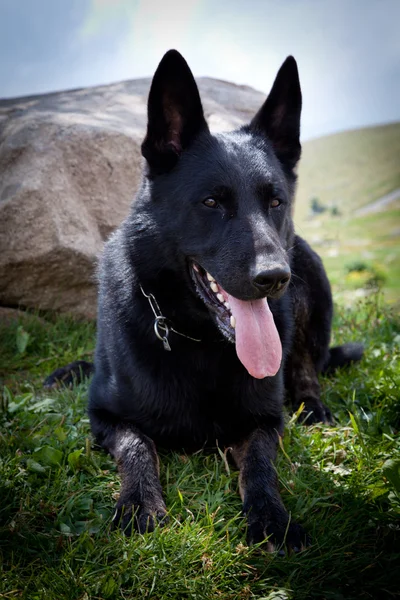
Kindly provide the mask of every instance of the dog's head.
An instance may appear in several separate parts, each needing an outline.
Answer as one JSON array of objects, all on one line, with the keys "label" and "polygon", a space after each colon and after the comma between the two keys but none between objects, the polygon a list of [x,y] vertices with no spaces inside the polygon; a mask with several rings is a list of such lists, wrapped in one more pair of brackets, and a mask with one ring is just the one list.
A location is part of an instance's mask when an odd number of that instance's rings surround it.
[{"label": "dog's head", "polygon": [[295,181],[294,169],[300,157],[301,149],[299,138],[300,129],[301,93],[296,62],[293,57],[287,58],[279,71],[268,98],[249,124],[232,133],[212,135],[205,120],[198,89],[187,63],[177,51],[171,50],[163,58],[154,76],[148,100],[148,129],[141,151],[147,162],[147,194],[153,205],[152,211],[163,224],[163,231],[174,248],[177,262],[190,273],[193,289],[205,303],[223,334],[229,339],[235,340],[239,357],[255,378],[273,374],[279,369],[281,352],[279,339],[268,304],[268,298],[277,298],[285,292],[290,279],[288,252],[293,240],[292,203]]}]

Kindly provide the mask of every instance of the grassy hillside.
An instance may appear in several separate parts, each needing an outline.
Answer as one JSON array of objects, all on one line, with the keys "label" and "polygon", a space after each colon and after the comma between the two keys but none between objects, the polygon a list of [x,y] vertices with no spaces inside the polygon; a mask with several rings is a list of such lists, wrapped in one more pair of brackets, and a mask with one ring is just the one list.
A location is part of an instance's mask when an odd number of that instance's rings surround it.
[{"label": "grassy hillside", "polygon": [[357,217],[357,210],[377,200],[382,196],[400,187],[400,123],[382,126],[345,132],[306,142],[303,147],[303,154],[299,171],[299,180],[295,213],[295,222],[298,233],[307,239],[322,257],[329,274],[337,299],[352,300],[355,294],[361,296],[377,285],[382,287],[388,300],[393,302],[400,299],[400,196],[377,212]]}]

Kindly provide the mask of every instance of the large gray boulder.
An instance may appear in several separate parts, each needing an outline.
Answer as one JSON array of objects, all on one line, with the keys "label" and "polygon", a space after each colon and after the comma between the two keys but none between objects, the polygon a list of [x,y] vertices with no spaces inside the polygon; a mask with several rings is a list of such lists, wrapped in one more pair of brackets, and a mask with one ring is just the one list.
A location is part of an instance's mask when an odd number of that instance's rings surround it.
[{"label": "large gray boulder", "polygon": [[[150,79],[140,79],[106,86],[0,101],[0,306],[31,307],[72,313],[78,316],[95,317],[96,311],[95,266],[105,240],[124,218],[138,188],[142,167],[140,148],[146,125],[146,102]],[[206,115],[213,131],[229,129],[248,121],[263,103],[264,95],[250,88],[204,77],[198,81]]]}]

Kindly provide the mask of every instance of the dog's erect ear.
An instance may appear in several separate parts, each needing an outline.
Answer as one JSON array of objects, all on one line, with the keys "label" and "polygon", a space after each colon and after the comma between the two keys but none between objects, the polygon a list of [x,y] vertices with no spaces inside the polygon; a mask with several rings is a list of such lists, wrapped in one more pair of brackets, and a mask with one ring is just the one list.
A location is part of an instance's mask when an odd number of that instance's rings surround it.
[{"label": "dog's erect ear", "polygon": [[289,56],[279,70],[268,98],[251,122],[250,129],[265,135],[271,140],[276,154],[281,163],[292,170],[300,158],[301,151],[300,138],[300,120],[302,99],[297,64],[293,57]]},{"label": "dog's erect ear", "polygon": [[152,169],[159,172],[165,172],[173,168],[183,150],[185,150],[200,131],[208,129],[204,116],[198,88],[191,71],[181,54],[175,50],[170,50],[165,54],[156,71],[151,86],[148,101],[148,123],[146,136],[142,144],[142,153]]}]

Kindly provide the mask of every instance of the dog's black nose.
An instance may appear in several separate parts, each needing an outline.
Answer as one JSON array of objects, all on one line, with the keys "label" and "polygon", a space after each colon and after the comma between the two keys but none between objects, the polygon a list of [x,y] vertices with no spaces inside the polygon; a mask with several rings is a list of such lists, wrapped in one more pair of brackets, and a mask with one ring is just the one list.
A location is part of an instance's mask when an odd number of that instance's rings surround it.
[{"label": "dog's black nose", "polygon": [[275,268],[261,271],[253,278],[253,285],[264,294],[271,296],[282,292],[290,281],[291,273],[289,267],[277,267]]}]

